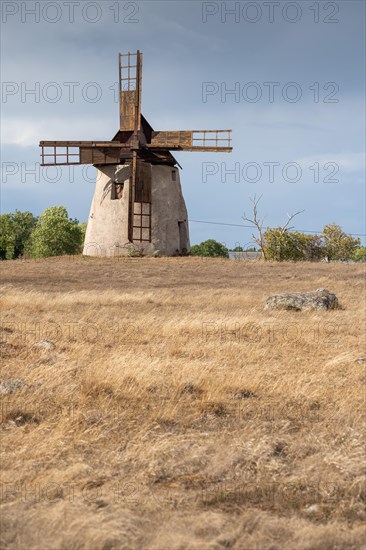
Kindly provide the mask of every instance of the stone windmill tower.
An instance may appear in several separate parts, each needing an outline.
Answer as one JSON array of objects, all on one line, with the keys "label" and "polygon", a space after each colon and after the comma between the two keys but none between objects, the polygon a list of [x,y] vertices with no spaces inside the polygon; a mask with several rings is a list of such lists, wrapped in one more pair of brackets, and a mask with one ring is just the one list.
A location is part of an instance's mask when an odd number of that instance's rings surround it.
[{"label": "stone windmill tower", "polygon": [[42,166],[81,164],[93,164],[97,170],[96,187],[88,221],[83,253],[92,256],[126,255],[131,247],[138,249],[144,254],[151,254],[157,251],[166,255],[186,254],[189,250],[189,238],[186,206],[181,189],[178,163],[170,151],[231,152],[231,130],[154,131],[141,112],[142,52],[119,54],[119,91],[120,123],[118,132],[111,141],[40,141]]}]

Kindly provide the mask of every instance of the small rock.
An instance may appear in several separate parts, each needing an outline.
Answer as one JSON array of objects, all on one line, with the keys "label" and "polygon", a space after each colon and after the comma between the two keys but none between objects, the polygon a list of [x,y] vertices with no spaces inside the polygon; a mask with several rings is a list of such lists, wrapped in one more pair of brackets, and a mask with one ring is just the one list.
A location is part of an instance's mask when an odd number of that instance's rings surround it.
[{"label": "small rock", "polygon": [[317,504],[307,504],[305,507],[305,511],[309,513],[316,513],[319,509],[319,505]]},{"label": "small rock", "polygon": [[44,339],[34,344],[31,348],[33,350],[39,350],[50,351],[56,348],[55,343],[47,339]]},{"label": "small rock", "polygon": [[21,379],[16,379],[12,380],[5,380],[1,382],[0,383],[0,394],[3,395],[12,393],[15,391],[23,389],[27,387],[27,384]]},{"label": "small rock", "polygon": [[267,298],[265,306],[265,309],[279,309],[300,311],[303,309],[312,309],[323,310],[336,309],[340,307],[336,295],[323,288],[320,288],[315,291],[299,293],[290,293],[274,295]]},{"label": "small rock", "polygon": [[362,357],[355,359],[355,362],[360,363],[362,363],[366,361],[366,358],[365,357]]}]

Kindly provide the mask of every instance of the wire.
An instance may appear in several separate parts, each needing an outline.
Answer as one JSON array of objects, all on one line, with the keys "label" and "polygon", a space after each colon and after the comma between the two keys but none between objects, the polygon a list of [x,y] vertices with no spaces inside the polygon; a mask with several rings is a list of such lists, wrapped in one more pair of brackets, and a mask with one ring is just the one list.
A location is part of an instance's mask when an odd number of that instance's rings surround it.
[{"label": "wire", "polygon": [[[208,224],[226,226],[239,227],[250,228],[254,229],[253,225],[248,225],[236,224],[219,222],[207,221],[197,220],[193,220],[189,219],[188,221],[190,222]],[[298,229],[294,229],[292,230],[313,234],[320,234],[323,232],[321,231],[313,231]],[[366,234],[352,233],[348,235],[355,236],[366,237]]]}]

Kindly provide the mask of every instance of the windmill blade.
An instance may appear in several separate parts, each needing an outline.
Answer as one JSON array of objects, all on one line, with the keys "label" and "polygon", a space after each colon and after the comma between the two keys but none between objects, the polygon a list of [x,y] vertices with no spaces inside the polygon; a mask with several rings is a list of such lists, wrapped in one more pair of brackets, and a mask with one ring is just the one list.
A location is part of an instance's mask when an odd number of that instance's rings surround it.
[{"label": "windmill blade", "polygon": [[128,204],[128,241],[135,243],[144,243],[151,242],[151,231],[152,227],[151,214],[151,182],[152,176],[150,163],[138,158],[137,151],[133,151],[131,163],[129,195]]},{"label": "windmill blade", "polygon": [[128,207],[128,238],[130,242],[133,242],[133,236],[134,216],[135,194],[136,185],[137,177],[137,152],[133,150],[132,156],[130,178],[129,194]]},{"label": "windmill blade", "polygon": [[151,143],[146,145],[149,148],[158,150],[163,149],[189,151],[232,152],[231,141],[231,130],[191,130],[189,131],[157,131],[152,133]]},{"label": "windmill blade", "polygon": [[139,50],[135,53],[129,52],[125,54],[119,53],[119,92],[120,114],[120,131],[130,131],[136,134],[140,129],[141,100],[142,78],[142,54]]},{"label": "windmill blade", "polygon": [[126,154],[130,154],[128,149],[119,143],[111,141],[100,142],[94,141],[40,141],[41,153],[41,166],[67,165],[90,164],[114,164],[119,163],[121,158],[123,158]]}]

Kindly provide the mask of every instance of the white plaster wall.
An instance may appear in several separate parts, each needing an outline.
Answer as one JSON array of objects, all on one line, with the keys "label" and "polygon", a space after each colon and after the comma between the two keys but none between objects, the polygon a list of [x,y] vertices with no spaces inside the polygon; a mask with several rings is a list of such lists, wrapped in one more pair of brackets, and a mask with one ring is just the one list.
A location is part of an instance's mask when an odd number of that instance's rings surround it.
[{"label": "white plaster wall", "polygon": [[[127,216],[128,208],[130,165],[109,165],[97,170],[97,178],[95,191],[90,211],[85,239],[83,254],[90,256],[111,256],[126,255],[128,250],[128,220]],[[158,165],[152,165],[152,184],[151,188],[152,204],[151,210],[152,216],[152,243],[133,242],[135,246],[143,249],[144,253],[149,254],[158,251],[164,255],[174,255],[180,252],[180,244],[189,251],[189,237],[186,244],[180,242],[178,221],[186,221],[188,238],[188,230],[187,211],[181,189],[179,171],[177,167]],[[121,199],[111,200],[111,188],[113,180],[124,184],[123,195]],[[171,175],[175,170],[175,181]]]},{"label": "white plaster wall", "polygon": [[[152,242],[156,250],[158,250],[163,254],[170,255],[174,255],[179,251],[180,247],[179,230],[178,221],[186,221],[187,225],[187,236],[188,234],[188,218],[187,211],[181,188],[179,170],[177,167],[173,167],[160,165],[152,165]],[[176,180],[172,180],[172,173],[173,169],[176,173]],[[189,240],[185,248],[189,249]]]},{"label": "white plaster wall", "polygon": [[[97,168],[96,187],[90,210],[85,238],[83,254],[91,256],[109,256],[120,255],[128,242],[127,228],[128,229],[126,216],[128,205],[130,165],[107,165],[102,168]],[[111,188],[113,180],[124,183],[123,197],[120,199],[111,200]]]}]

